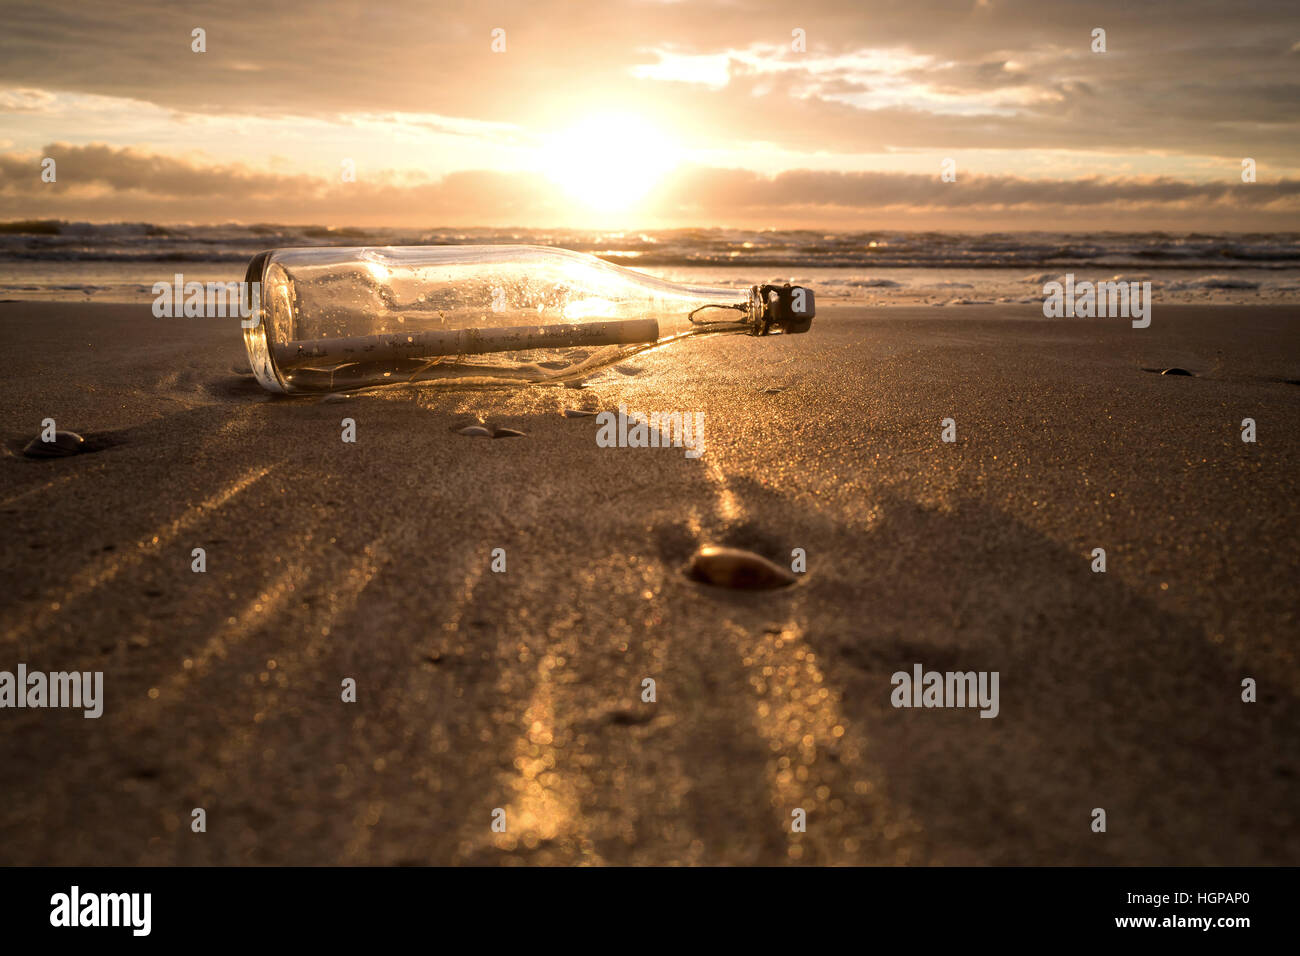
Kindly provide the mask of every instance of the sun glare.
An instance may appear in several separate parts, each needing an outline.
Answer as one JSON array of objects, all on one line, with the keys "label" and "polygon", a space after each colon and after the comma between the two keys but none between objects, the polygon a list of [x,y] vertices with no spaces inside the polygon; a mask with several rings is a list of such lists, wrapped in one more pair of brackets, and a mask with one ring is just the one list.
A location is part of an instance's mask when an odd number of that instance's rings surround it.
[{"label": "sun glare", "polygon": [[627,114],[592,115],[546,138],[542,145],[542,168],[546,175],[575,200],[593,209],[607,212],[627,209],[639,200],[679,162],[679,148],[655,126],[639,117]]}]

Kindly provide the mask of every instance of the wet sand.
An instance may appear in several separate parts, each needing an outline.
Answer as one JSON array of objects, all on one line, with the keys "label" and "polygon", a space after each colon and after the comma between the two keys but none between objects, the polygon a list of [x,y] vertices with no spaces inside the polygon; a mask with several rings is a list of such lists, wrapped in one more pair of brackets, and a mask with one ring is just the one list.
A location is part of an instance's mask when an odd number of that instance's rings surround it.
[{"label": "wet sand", "polygon": [[[769,341],[718,337],[643,355],[585,389],[377,393],[336,402],[272,399],[251,381],[233,322],[153,319],[147,306],[0,303],[3,545],[0,669],[104,671],[104,716],[64,710],[0,710],[0,864],[330,864],[525,863],[1300,864],[1300,663],[1297,658],[1300,504],[1300,328],[1293,307],[1160,307],[1146,331],[1119,320],[1045,320],[1034,306],[891,309],[824,307],[810,334]],[[808,571],[794,588],[753,594],[713,589],[681,573],[695,548],[708,542],[750,548],[788,565],[792,548],[806,549]],[[561,415],[564,408],[705,412],[705,451],[598,448],[596,419]],[[926,669],[1000,672],[1000,715],[982,720],[975,709],[893,709],[890,675],[920,662]],[[94,453],[37,462],[16,454],[48,416],[100,446]],[[526,433],[508,441],[467,438],[451,429],[478,419]],[[807,810],[807,833],[790,833],[791,809]],[[340,442],[341,418],[356,419],[357,443]],[[1244,677],[1258,680],[1258,703],[1240,701]],[[941,419],[956,419],[957,443],[940,442]],[[1092,548],[1107,549],[1107,573],[1091,572]],[[190,832],[193,807],[206,809],[207,833]],[[1257,420],[1257,444],[1238,437],[1245,417]],[[190,571],[194,547],[206,548],[207,573]],[[506,549],[507,572],[490,571],[493,548]],[[357,703],[340,701],[343,679],[356,679]],[[493,809],[506,809],[507,833],[491,832]],[[640,702],[645,677],[656,680],[657,703]],[[1107,810],[1107,832],[1089,829],[1097,807]],[[1145,372],[1177,365],[1191,378]]]}]

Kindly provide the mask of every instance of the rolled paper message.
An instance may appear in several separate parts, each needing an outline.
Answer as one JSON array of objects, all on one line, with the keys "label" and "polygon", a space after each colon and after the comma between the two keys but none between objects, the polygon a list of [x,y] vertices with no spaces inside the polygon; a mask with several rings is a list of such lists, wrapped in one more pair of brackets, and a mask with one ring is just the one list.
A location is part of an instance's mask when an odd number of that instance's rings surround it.
[{"label": "rolled paper message", "polygon": [[430,359],[440,357],[543,349],[655,343],[659,338],[659,322],[653,319],[587,321],[580,324],[539,325],[426,331],[292,341],[275,344],[274,349],[277,362],[301,364],[304,360],[321,359],[332,363]]}]

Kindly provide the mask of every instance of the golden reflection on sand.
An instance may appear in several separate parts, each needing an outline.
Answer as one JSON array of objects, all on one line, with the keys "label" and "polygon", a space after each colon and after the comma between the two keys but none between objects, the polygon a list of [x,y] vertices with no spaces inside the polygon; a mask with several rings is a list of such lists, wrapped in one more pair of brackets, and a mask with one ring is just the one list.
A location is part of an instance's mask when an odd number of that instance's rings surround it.
[{"label": "golden reflection on sand", "polygon": [[513,765],[517,774],[510,784],[515,796],[505,809],[506,833],[493,833],[493,843],[502,850],[511,851],[521,848],[531,850],[560,841],[566,858],[581,848],[584,862],[601,863],[586,844],[576,788],[557,768],[557,736],[553,695],[555,686],[550,673],[555,661],[549,655],[539,663],[536,687],[523,716],[523,733],[515,740]]},{"label": "golden reflection on sand", "polygon": [[[887,799],[882,783],[865,759],[863,737],[849,726],[839,706],[839,694],[827,686],[822,671],[798,624],[789,621],[780,629],[769,629],[757,637],[733,624],[732,629],[757,700],[754,713],[755,728],[767,742],[770,753],[767,765],[772,807],[789,837],[788,859],[816,863],[907,863],[920,826]],[[806,833],[792,832],[792,812],[799,808],[806,812]]]}]

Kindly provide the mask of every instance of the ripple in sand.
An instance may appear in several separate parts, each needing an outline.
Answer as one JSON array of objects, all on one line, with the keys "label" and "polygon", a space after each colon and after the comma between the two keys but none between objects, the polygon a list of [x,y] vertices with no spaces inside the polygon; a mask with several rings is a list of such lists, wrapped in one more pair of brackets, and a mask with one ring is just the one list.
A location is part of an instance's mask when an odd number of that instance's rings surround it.
[{"label": "ripple in sand", "polygon": [[741,549],[712,546],[703,546],[692,556],[687,573],[694,580],[721,587],[740,590],[769,590],[790,586],[797,580],[794,574],[756,553]]},{"label": "ripple in sand", "polygon": [[54,441],[44,441],[42,437],[38,436],[30,441],[23,449],[23,454],[30,458],[58,458],[72,456],[87,450],[85,440],[77,433],[70,431],[55,431]]}]

